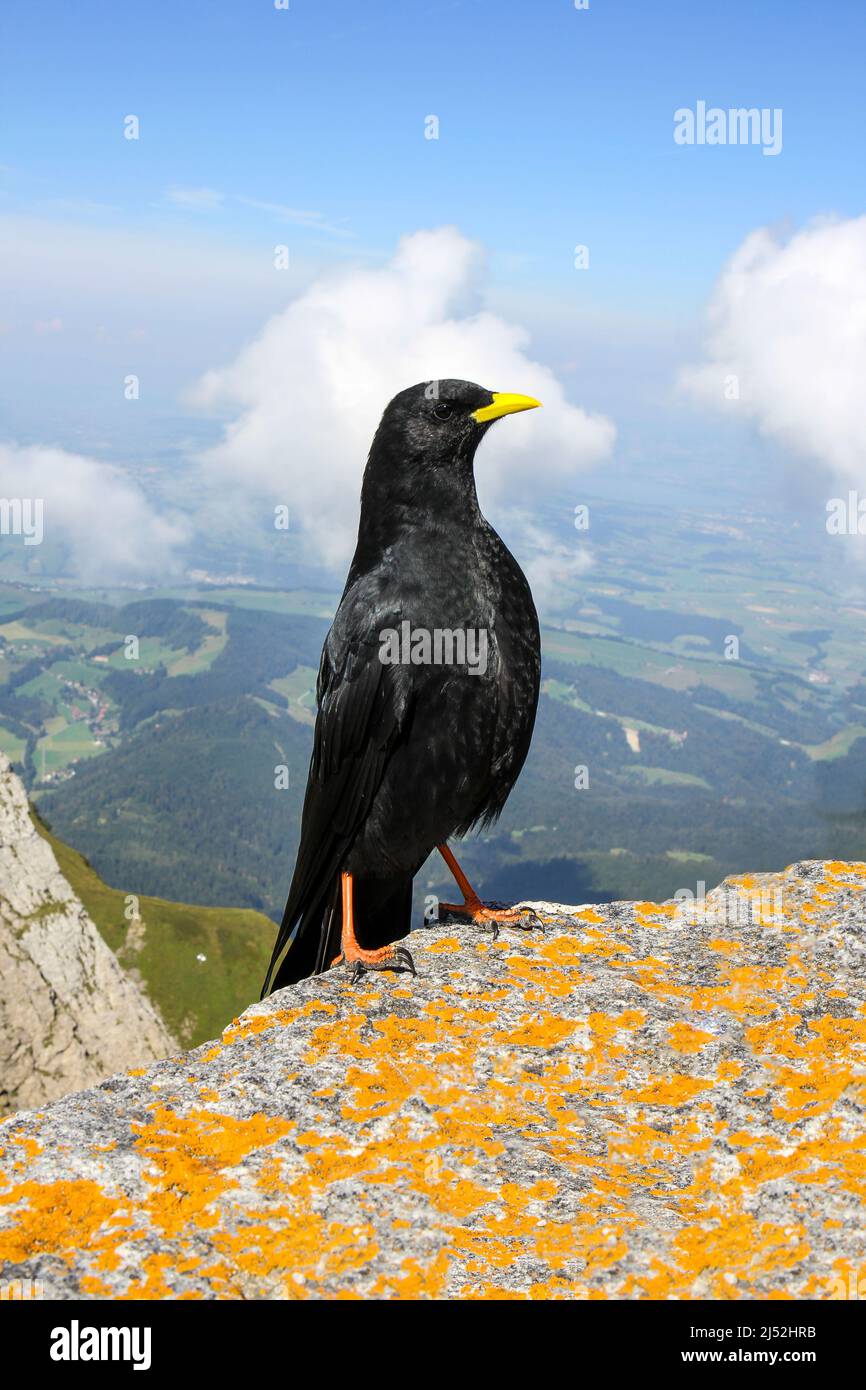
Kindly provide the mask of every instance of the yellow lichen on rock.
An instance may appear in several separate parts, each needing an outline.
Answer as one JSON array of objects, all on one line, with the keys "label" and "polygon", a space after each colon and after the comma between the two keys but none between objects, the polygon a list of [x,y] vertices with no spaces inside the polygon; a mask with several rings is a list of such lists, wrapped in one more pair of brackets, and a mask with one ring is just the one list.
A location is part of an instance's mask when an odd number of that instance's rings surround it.
[{"label": "yellow lichen on rock", "polygon": [[432,928],[420,938],[418,979],[381,975],[353,989],[339,970],[280,993],[235,1020],[219,1042],[10,1122],[0,1129],[0,1275],[39,1278],[56,1297],[189,1298],[651,1298],[834,1297],[841,1275],[860,1271],[866,1236],[866,985],[862,972],[866,865],[800,865],[782,875],[748,875],[714,890],[691,916],[677,903],[544,910],[545,932],[504,932],[493,948],[472,929]]}]

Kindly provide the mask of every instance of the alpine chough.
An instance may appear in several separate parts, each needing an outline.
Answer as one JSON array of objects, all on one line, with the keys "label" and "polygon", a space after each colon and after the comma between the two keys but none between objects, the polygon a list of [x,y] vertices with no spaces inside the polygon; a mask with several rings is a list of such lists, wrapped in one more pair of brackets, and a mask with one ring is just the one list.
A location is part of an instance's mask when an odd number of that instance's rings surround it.
[{"label": "alpine chough", "polygon": [[418,384],[399,393],[387,407],[372,443],[363,480],[358,540],[341,601],[324,645],[317,682],[318,709],[297,861],[262,995],[343,962],[356,978],[365,970],[414,969],[410,953],[394,943],[410,931],[413,877],[436,846],[456,878],[465,901],[445,908],[478,923],[526,922],[522,914],[485,908],[461,870],[446,841],[497,819],[524,762],[530,744],[539,693],[540,643],[536,610],[525,575],[479,508],[473,471],[476,448],[495,419],[540,405],[530,396],[496,393],[460,379]]}]

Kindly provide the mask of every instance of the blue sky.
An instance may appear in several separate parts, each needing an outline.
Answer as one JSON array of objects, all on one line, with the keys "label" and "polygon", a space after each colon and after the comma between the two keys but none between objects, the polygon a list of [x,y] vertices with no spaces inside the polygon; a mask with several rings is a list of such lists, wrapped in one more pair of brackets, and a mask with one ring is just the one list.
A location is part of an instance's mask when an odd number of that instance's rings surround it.
[{"label": "blue sky", "polygon": [[[3,158],[8,209],[43,207],[53,199],[116,206],[113,217],[129,225],[174,231],[196,214],[163,206],[165,190],[175,184],[314,211],[347,237],[296,227],[291,240],[327,253],[388,252],[397,233],[452,220],[529,280],[572,282],[570,249],[578,239],[593,249],[590,292],[612,302],[651,305],[700,293],[745,233],[763,222],[859,211],[851,175],[852,154],[863,147],[862,55],[866,46],[866,8],[856,0],[697,4],[692,0],[590,0],[589,11],[576,11],[568,0],[462,0],[409,4],[388,0],[293,0],[287,13],[262,0],[185,0],[184,4],[48,3],[7,10],[4,37]],[[756,149],[682,150],[671,141],[672,111],[700,98],[712,104],[784,108],[784,150],[776,159]],[[219,219],[218,235],[247,241],[257,237],[268,214],[231,202]],[[121,117],[140,114],[143,134],[137,144],[119,139]],[[442,121],[439,141],[423,140],[423,117],[432,112]]]},{"label": "blue sky", "polygon": [[[716,6],[691,0],[591,0],[587,11],[568,0],[442,0],[440,4],[384,0],[295,0],[282,12],[269,0],[185,0],[181,5],[43,1],[6,8],[2,33],[2,143],[0,149],[0,364],[7,382],[0,399],[15,438],[140,457],[198,427],[183,394],[201,374],[230,360],[274,311],[333,266],[385,264],[401,235],[449,223],[484,247],[487,258],[486,302],[530,331],[534,350],[559,376],[574,402],[612,415],[625,441],[662,450],[701,431],[671,410],[670,385],[680,362],[694,355],[703,307],[726,260],[755,227],[799,228],[821,213],[850,219],[863,212],[862,158],[866,104],[861,96],[866,8],[859,0],[736,0]],[[674,110],[697,103],[783,109],[783,152],[768,158],[758,147],[682,148],[672,139]],[[150,387],[134,426],[118,428],[117,373],[136,358]],[[292,273],[275,278],[269,258],[278,241],[291,247]],[[573,247],[590,247],[590,271],[574,271]],[[140,140],[123,139],[123,118],[140,117]],[[424,140],[424,120],[439,117],[440,139]]]}]

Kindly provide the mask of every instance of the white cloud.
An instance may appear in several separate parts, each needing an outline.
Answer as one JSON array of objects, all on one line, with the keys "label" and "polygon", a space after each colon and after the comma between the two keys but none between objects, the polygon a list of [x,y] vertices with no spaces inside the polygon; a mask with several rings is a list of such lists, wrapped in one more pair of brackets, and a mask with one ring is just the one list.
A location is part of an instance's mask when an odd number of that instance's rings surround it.
[{"label": "white cloud", "polygon": [[[176,518],[155,513],[137,484],[115,466],[58,448],[0,443],[0,498],[41,500],[45,545],[59,544],[67,551],[70,570],[88,583],[113,579],[147,579],[165,574],[178,566],[176,551],[186,536],[186,525]],[[2,538],[4,547],[16,543],[11,536]],[[32,546],[31,555],[39,549]]]},{"label": "white cloud", "polygon": [[[862,407],[866,374],[866,218],[815,221],[786,239],[764,228],[749,235],[722,272],[711,301],[705,362],[682,371],[680,386],[702,403],[747,413],[763,434],[774,438],[798,455],[817,460],[841,478],[862,483],[866,452],[866,413]],[[725,399],[726,381],[730,394],[732,377],[738,380],[740,400]]]},{"label": "white cloud", "polygon": [[326,221],[324,215],[320,212],[293,208],[286,205],[238,195],[237,202],[243,205],[268,214],[277,220],[325,233],[342,237],[353,237],[354,233],[342,226],[332,224]]},{"label": "white cloud", "polygon": [[592,566],[592,556],[588,548],[576,541],[571,545],[556,540],[523,513],[514,517],[515,533],[519,539],[522,566],[530,585],[537,608],[543,613],[554,613],[562,609],[571,609],[581,580]]},{"label": "white cloud", "polygon": [[268,214],[269,219],[340,237],[350,237],[355,235],[345,227],[329,223],[322,212],[291,207],[285,204],[238,195],[228,196],[224,192],[205,187],[171,186],[165,192],[165,198],[176,206],[193,211],[211,211],[222,208],[230,203]]},{"label": "white cloud", "polygon": [[228,367],[205,374],[193,394],[199,405],[236,411],[221,443],[202,457],[207,474],[231,490],[232,504],[253,497],[287,505],[306,535],[311,554],[335,566],[344,564],[354,544],[360,481],[369,445],[384,406],[400,389],[419,381],[449,377],[471,379],[493,389],[533,394],[545,407],[495,425],[480,450],[476,470],[483,504],[492,507],[528,499],[610,454],[616,431],[609,420],[568,404],[552,371],[529,356],[527,331],[478,306],[479,248],[450,227],[404,237],[390,263],[379,269],[357,268],[323,277],[270,321]]},{"label": "white cloud", "polygon": [[222,206],[225,200],[225,196],[222,192],[206,187],[181,187],[175,186],[168,189],[166,193],[168,200],[178,206],[194,210],[209,210]]}]

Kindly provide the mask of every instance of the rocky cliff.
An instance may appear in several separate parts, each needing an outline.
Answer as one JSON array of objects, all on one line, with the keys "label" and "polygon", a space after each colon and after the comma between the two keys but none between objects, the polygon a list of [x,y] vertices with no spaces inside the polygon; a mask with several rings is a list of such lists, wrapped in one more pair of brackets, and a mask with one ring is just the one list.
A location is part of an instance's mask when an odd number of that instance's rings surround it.
[{"label": "rocky cliff", "polygon": [[0,753],[0,1113],[41,1105],[67,1092],[95,1084],[119,1068],[164,1057],[175,1045],[139,988],[121,968],[60,871],[50,845],[34,830],[24,789],[5,756]]},{"label": "rocky cliff", "polygon": [[252,1008],[210,1044],[0,1125],[0,1279],[40,1280],[47,1296],[241,1298],[379,1297],[662,1298],[841,1297],[866,1276],[866,864],[801,863],[781,875],[731,879],[702,901],[575,908],[539,904],[544,931],[503,933],[496,942],[468,927],[442,924],[412,937],[419,977],[368,976],[354,989],[341,969],[305,982]]}]

